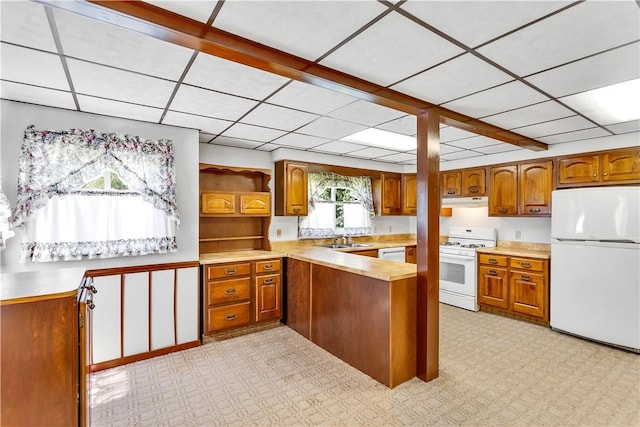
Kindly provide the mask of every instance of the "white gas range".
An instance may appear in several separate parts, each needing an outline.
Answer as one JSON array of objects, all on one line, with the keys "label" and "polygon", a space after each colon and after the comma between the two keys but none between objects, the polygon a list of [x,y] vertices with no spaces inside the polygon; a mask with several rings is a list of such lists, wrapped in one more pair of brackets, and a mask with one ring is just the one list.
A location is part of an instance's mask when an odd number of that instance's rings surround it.
[{"label": "white gas range", "polygon": [[495,229],[482,227],[467,227],[451,226],[449,232],[449,237],[448,241],[440,245],[439,251],[440,259],[440,287],[439,298],[440,302],[478,312],[477,295],[477,264],[476,260],[477,256],[476,249],[482,247],[491,247],[496,246],[497,234]]}]

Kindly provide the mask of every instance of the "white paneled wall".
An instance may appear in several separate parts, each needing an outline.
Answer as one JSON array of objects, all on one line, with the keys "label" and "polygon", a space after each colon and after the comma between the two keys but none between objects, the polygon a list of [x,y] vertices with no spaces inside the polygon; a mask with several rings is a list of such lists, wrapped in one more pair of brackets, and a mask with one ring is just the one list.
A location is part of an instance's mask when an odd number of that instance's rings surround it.
[{"label": "white paneled wall", "polygon": [[92,365],[108,367],[168,352],[183,345],[199,344],[199,265],[195,263],[184,263],[143,266],[125,269],[101,270],[89,271],[88,275],[94,277],[94,285],[98,292],[94,296],[95,307],[93,311],[92,334]]}]

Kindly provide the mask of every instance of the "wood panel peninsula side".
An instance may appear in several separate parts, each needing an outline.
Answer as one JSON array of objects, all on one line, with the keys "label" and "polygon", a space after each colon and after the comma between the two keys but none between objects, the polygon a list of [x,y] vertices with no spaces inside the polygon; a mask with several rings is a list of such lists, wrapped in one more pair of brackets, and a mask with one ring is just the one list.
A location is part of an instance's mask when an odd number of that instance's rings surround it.
[{"label": "wood panel peninsula side", "polygon": [[416,270],[414,265],[345,253],[318,248],[295,251],[288,254],[287,271],[287,325],[319,346],[388,387],[392,388],[416,376]]}]

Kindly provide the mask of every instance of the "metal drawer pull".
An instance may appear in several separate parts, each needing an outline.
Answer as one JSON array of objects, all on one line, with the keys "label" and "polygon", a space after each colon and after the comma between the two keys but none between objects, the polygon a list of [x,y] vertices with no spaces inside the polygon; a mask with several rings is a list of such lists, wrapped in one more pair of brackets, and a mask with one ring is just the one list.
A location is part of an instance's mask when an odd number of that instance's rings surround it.
[{"label": "metal drawer pull", "polygon": [[521,261],[520,266],[524,268],[529,268],[531,267],[531,263],[527,262],[522,262]]},{"label": "metal drawer pull", "polygon": [[234,274],[238,271],[235,269],[227,269],[223,272],[228,275]]},{"label": "metal drawer pull", "polygon": [[270,284],[274,283],[274,279],[272,278],[267,278],[269,279],[265,279],[263,283],[266,284]]},{"label": "metal drawer pull", "polygon": [[301,209],[299,208],[294,208],[293,211],[293,213],[300,213]]},{"label": "metal drawer pull", "polygon": [[497,271],[495,270],[489,270],[488,273],[489,275],[493,275],[494,276],[498,275]]},{"label": "metal drawer pull", "polygon": [[448,189],[447,194],[454,194],[457,192],[454,190],[449,190]]},{"label": "metal drawer pull", "polygon": [[480,190],[476,187],[471,187],[469,190],[470,193],[478,193],[479,191]]},{"label": "metal drawer pull", "polygon": [[228,288],[230,289],[226,289],[225,292],[226,295],[235,295],[236,291],[236,289],[234,288]]},{"label": "metal drawer pull", "polygon": [[506,213],[507,211],[507,209],[505,208],[502,208],[498,209],[498,212],[501,213]]},{"label": "metal drawer pull", "polygon": [[495,259],[489,259],[488,262],[492,264],[497,264],[497,260]]},{"label": "metal drawer pull", "polygon": [[534,213],[538,213],[542,211],[541,210],[540,208],[534,208],[530,209],[530,212]]},{"label": "metal drawer pull", "polygon": [[410,211],[411,213],[415,213],[418,211],[415,209],[411,209]]},{"label": "metal drawer pull", "polygon": [[225,316],[225,320],[230,321],[234,320],[236,319],[236,315],[234,314],[228,314]]},{"label": "metal drawer pull", "polygon": [[86,302],[87,307],[92,310],[95,308],[95,305],[93,301],[90,300]]},{"label": "metal drawer pull", "polygon": [[270,265],[266,265],[262,268],[265,270],[272,270],[274,268],[273,265],[269,264]]},{"label": "metal drawer pull", "polygon": [[531,280],[531,277],[527,275],[521,275],[521,279],[527,281]]}]

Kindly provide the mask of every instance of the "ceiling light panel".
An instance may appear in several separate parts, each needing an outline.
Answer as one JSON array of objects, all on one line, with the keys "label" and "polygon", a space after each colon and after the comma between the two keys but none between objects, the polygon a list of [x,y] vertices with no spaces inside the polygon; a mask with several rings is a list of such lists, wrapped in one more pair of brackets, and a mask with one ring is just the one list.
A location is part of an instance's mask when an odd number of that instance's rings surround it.
[{"label": "ceiling light panel", "polygon": [[289,79],[254,68],[203,53],[199,53],[186,76],[184,82],[193,85],[226,93],[238,95],[258,100],[262,100],[289,81]]},{"label": "ceiling light panel", "polygon": [[158,123],[163,113],[163,109],[142,106],[128,103],[109,100],[82,95],[78,95],[78,101],[80,106],[80,110],[84,112],[88,112],[127,119]]},{"label": "ceiling light panel", "polygon": [[0,81],[0,91],[2,99],[12,100],[53,107],[71,109],[75,110],[75,104],[70,92],[58,90],[49,89],[5,81]]},{"label": "ceiling light panel", "polygon": [[298,133],[306,134],[331,139],[339,139],[346,136],[365,129],[368,127],[361,125],[349,122],[328,117],[322,117],[297,130]]},{"label": "ceiling light panel", "polygon": [[207,22],[216,4],[216,1],[186,1],[182,0],[178,1],[162,0],[145,0],[145,2],[181,15],[203,23]]},{"label": "ceiling light panel", "polygon": [[184,112],[202,115],[220,119],[233,120],[237,120],[257,104],[257,102],[250,100],[190,86],[181,84],[170,106],[171,110]]},{"label": "ceiling light panel", "polygon": [[214,22],[213,26],[254,41],[310,60],[315,60],[387,9],[378,2],[345,1],[226,1]]},{"label": "ceiling light panel", "polygon": [[100,97],[162,108],[166,105],[176,83],[156,78],[76,60],[69,59],[67,61],[76,92],[87,95]]},{"label": "ceiling light panel", "polygon": [[537,103],[547,100],[547,98],[540,93],[517,81],[515,81],[490,89],[444,104],[444,107],[475,118],[479,118]]},{"label": "ceiling light panel", "polygon": [[272,105],[262,104],[242,118],[242,122],[262,126],[285,130],[292,131],[312,121],[318,117],[317,115]]},{"label": "ceiling light panel", "polygon": [[323,115],[340,108],[350,103],[354,102],[357,98],[335,91],[297,81],[292,81],[268,99],[267,102],[269,103]]},{"label": "ceiling light panel", "polygon": [[201,116],[193,114],[187,114],[169,110],[163,120],[163,124],[178,126],[201,130],[212,135],[216,135],[222,132],[230,126],[234,122]]},{"label": "ceiling light panel", "polygon": [[528,81],[552,95],[556,97],[560,97],[638,78],[640,77],[640,43],[633,44],[597,55],[537,74],[527,77]]},{"label": "ceiling light panel", "polygon": [[294,133],[290,133],[270,142],[274,144],[302,149],[308,149],[314,147],[319,146],[326,143],[330,141],[328,139]]},{"label": "ceiling light panel", "polygon": [[571,61],[636,40],[640,31],[640,17],[637,4],[632,1],[586,1],[487,45],[479,49],[479,52],[516,73],[523,76]]},{"label": "ceiling light panel", "polygon": [[585,115],[601,124],[612,124],[640,119],[640,79],[636,79],[625,82],[561,98],[561,101],[580,111]]},{"label": "ceiling light panel", "polygon": [[491,87],[513,80],[512,77],[485,62],[470,54],[465,54],[392,86],[396,90],[427,101],[434,104],[439,104]]},{"label": "ceiling light panel", "polygon": [[396,119],[405,115],[406,113],[362,100],[357,101],[345,106],[328,114],[328,116],[361,124],[369,126],[373,126]]},{"label": "ceiling light panel", "polygon": [[473,47],[505,33],[563,7],[570,2],[566,1],[529,1],[525,2],[497,1],[434,1],[410,0],[404,3],[401,7],[417,17],[468,46]]},{"label": "ceiling light panel", "polygon": [[67,11],[56,9],[54,13],[63,50],[65,55],[94,62],[176,81],[180,77],[192,54],[192,50],[145,35],[113,25],[108,24]]},{"label": "ceiling light panel", "polygon": [[610,134],[603,129],[596,127],[591,128],[577,131],[542,137],[538,138],[539,141],[549,144],[554,144],[570,142],[575,141],[580,141],[600,137],[610,136]]},{"label": "ceiling light panel", "polygon": [[390,13],[320,62],[321,64],[383,86],[389,85],[463,52],[460,48],[397,13]]},{"label": "ceiling light panel", "polygon": [[268,142],[277,138],[285,134],[287,132],[282,131],[259,126],[247,125],[248,124],[237,123],[222,133],[223,136],[257,141],[262,142]]},{"label": "ceiling light panel", "polygon": [[1,57],[0,77],[5,80],[57,89],[70,90],[60,58],[58,55],[15,46],[7,44],[2,44]]},{"label": "ceiling light panel", "polygon": [[483,118],[483,121],[506,129],[511,129],[558,119],[575,115],[575,112],[572,111],[555,101],[544,102],[491,116]]},{"label": "ceiling light panel", "polygon": [[36,3],[24,1],[0,1],[0,20],[1,24],[0,33],[3,41],[13,43],[20,45],[45,50],[51,52],[57,52],[57,50],[45,12],[44,6]]},{"label": "ceiling light panel", "polygon": [[376,126],[376,128],[405,135],[411,136],[415,136],[417,133],[417,117],[413,115],[406,115],[404,116],[386,123],[381,124]]},{"label": "ceiling light panel", "polygon": [[406,151],[416,149],[416,138],[411,136],[404,135],[373,128],[369,128],[347,136],[341,139],[348,142],[360,143],[365,145],[395,149],[401,151]]},{"label": "ceiling light panel", "polygon": [[524,136],[536,139],[535,138],[578,130],[590,128],[596,125],[580,116],[573,116],[529,126],[514,129],[513,131]]}]

